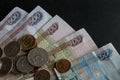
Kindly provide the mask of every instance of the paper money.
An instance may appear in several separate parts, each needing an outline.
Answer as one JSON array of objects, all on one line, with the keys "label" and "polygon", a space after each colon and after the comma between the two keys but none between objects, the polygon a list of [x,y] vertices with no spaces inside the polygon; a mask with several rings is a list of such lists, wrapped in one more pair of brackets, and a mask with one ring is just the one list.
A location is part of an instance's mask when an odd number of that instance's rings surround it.
[{"label": "paper money", "polygon": [[5,36],[5,35],[10,33],[10,32],[14,30],[14,28],[16,28],[22,21],[23,23],[23,21],[27,15],[27,12],[23,10],[18,7],[16,7],[0,22],[0,39]]},{"label": "paper money", "polygon": [[107,76],[104,74],[103,69],[101,69],[100,65],[98,63],[98,59],[94,54],[92,51],[91,53],[87,54],[84,56],[80,58],[74,59],[76,60],[71,61],[71,65],[72,65],[70,70],[68,72],[64,73],[60,73],[55,69],[54,69],[57,75],[59,80],[109,80]]},{"label": "paper money", "polygon": [[51,15],[50,15],[43,9],[39,6],[38,6],[29,14],[28,15],[26,19],[23,24],[20,25],[20,26],[13,30],[11,34],[7,34],[0,42],[0,45],[2,48],[11,41],[14,40],[16,40],[25,34],[30,34],[34,35],[40,28],[52,18]]},{"label": "paper money", "polygon": [[[97,48],[96,44],[94,42],[85,29],[80,29],[80,30],[74,33],[69,36],[66,37],[58,42],[52,46],[49,46],[48,48],[49,52],[50,50],[49,55],[54,55],[54,60],[56,61],[63,58],[66,58],[71,61],[75,59],[83,56],[88,53],[89,53],[93,50],[96,50]],[[52,47],[54,48],[49,48]]]},{"label": "paper money", "polygon": [[[82,57],[82,55],[84,55],[93,50],[96,50],[97,48],[97,47],[93,40],[92,39],[85,30],[86,29],[82,29],[72,34],[67,37],[66,37],[53,45],[51,45],[47,47],[46,48],[46,49],[49,53],[50,57],[48,62],[49,63],[42,67],[43,69],[45,68],[49,70],[51,74],[51,78],[53,78],[50,80],[55,80],[54,78],[53,67],[54,63],[58,60],[64,58],[65,58],[71,61],[75,59],[75,58]],[[47,44],[45,41],[43,45],[42,43],[41,46]]]},{"label": "paper money", "polygon": [[106,74],[109,79],[110,80],[120,80],[120,57],[117,51],[111,43],[110,43],[106,45],[99,49],[100,50],[95,51],[95,53],[96,57],[100,60],[98,61],[100,65],[103,69],[104,73]]},{"label": "paper money", "polygon": [[[109,80],[106,76],[106,74],[105,76],[101,68],[98,63],[98,59],[95,57],[93,53],[90,53],[80,58],[78,58],[74,60],[70,63],[72,63],[71,71],[73,72],[70,74],[74,74],[76,75],[72,77],[77,79],[73,79],[75,80]],[[63,75],[67,77],[70,75]],[[70,79],[66,79],[64,80],[68,80]]]},{"label": "paper money", "polygon": [[50,46],[54,43],[60,40],[66,36],[71,34],[72,33],[76,31],[70,26],[61,18],[57,15],[51,19],[44,27],[35,34],[36,40],[37,38],[38,47],[44,48],[45,49],[49,46]]},{"label": "paper money", "polygon": [[[73,33],[74,32],[76,31],[70,26],[61,18],[57,15],[49,21],[42,29],[35,34],[35,36],[37,39],[38,47],[39,47],[43,48],[47,50],[47,47],[51,46],[52,44],[60,40],[66,36],[67,36]],[[51,76],[51,80],[56,80],[53,70],[51,72],[52,78]],[[41,69],[45,69],[49,70],[46,66],[46,65]]]},{"label": "paper money", "polygon": [[[35,36],[37,40],[38,46],[39,47],[46,49],[47,49],[47,47],[54,43],[55,42],[56,42],[68,35],[76,31],[63,20],[63,19],[56,15],[55,17],[50,20],[47,24],[43,26],[44,27],[40,29],[35,35]],[[32,77],[28,77],[31,75],[23,75],[23,78],[19,79],[21,80],[34,79],[32,75]],[[50,78],[52,79],[50,80],[56,80],[56,78],[53,71],[51,73],[52,76],[55,76]],[[16,77],[14,76],[10,76],[12,77],[8,77],[9,79],[10,80],[16,80]],[[43,34],[47,32],[50,33],[52,32],[52,34],[48,34],[50,35],[44,36]],[[22,76],[17,76],[17,78],[21,77]],[[45,66],[44,69],[47,69]],[[57,26],[57,30],[56,28]]]},{"label": "paper money", "polygon": [[94,52],[92,52],[84,56],[85,60],[88,65],[89,68],[93,75],[95,79],[96,80],[109,80],[107,76],[105,75],[107,74],[104,74],[103,70],[100,66],[98,62],[99,61],[97,57],[96,59],[96,55],[95,57]]},{"label": "paper money", "polygon": [[[39,6],[38,6],[29,14],[28,15],[23,24],[22,24],[13,30],[11,34],[6,35],[1,41],[1,45],[0,43],[1,48],[4,48],[5,45],[9,43],[9,42],[13,40],[17,40],[17,39],[25,34],[30,34],[34,35],[40,28],[52,18],[48,13]],[[1,78],[0,80],[17,80],[18,77],[18,80],[23,80],[21,79],[26,80],[24,78],[28,77],[27,78],[32,74],[28,75],[14,75],[10,74],[6,76]]]},{"label": "paper money", "polygon": [[98,63],[98,59],[94,55],[92,52],[80,58],[78,58],[72,61],[71,62],[72,65],[70,70],[68,72],[64,73],[60,73],[54,68],[55,71],[57,75],[59,80],[109,80],[105,74],[103,72],[99,64]]},{"label": "paper money", "polygon": [[[81,57],[88,53],[89,53],[93,50],[96,50],[97,48],[96,44],[94,42],[87,32],[86,31],[85,29],[82,29],[72,34],[67,37],[66,37],[55,44],[50,46],[49,46],[47,50],[49,51],[49,55],[51,56],[50,59],[49,64],[48,62],[47,66],[49,69],[50,71],[52,68],[54,63],[59,60],[64,58],[69,60],[72,61],[77,58]],[[64,74],[60,74],[62,77],[63,79],[66,75],[68,77],[64,80],[71,80],[69,79],[77,80],[77,79],[81,80],[81,78],[77,78],[76,74],[72,72],[74,71],[71,70],[69,71],[68,72]],[[89,72],[89,68],[86,67],[85,69],[88,69]],[[91,75],[89,74],[88,74],[89,76]]]}]

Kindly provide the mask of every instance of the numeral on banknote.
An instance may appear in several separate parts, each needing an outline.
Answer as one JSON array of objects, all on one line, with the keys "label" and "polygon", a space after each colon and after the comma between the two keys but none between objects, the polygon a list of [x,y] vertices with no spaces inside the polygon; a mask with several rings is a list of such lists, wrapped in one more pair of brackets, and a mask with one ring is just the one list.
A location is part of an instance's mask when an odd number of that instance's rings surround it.
[{"label": "numeral on banknote", "polygon": [[105,60],[109,60],[112,55],[112,52],[114,52],[110,49],[106,49],[108,50],[103,50],[102,52],[97,54],[97,57],[100,58],[98,59],[102,61]]},{"label": "numeral on banknote", "polygon": [[5,25],[13,25],[20,19],[21,15],[22,14],[18,11],[17,11],[11,15],[8,19],[0,28],[1,31],[3,29]]},{"label": "numeral on banknote", "polygon": [[80,35],[76,37],[68,42],[69,45],[74,47],[75,46],[82,42],[82,36]]},{"label": "numeral on banknote", "polygon": [[43,14],[42,13],[38,11],[39,12],[35,12],[37,13],[33,14],[32,18],[31,16],[28,22],[30,23],[28,24],[32,26],[35,25],[39,22],[41,22],[39,21],[43,18]]}]

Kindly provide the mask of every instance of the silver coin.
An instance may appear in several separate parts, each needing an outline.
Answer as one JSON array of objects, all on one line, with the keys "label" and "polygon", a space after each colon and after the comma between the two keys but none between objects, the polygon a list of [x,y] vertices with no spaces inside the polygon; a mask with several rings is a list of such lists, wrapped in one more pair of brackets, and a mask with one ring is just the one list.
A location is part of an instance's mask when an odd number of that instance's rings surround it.
[{"label": "silver coin", "polygon": [[3,76],[7,75],[11,70],[12,68],[12,60],[6,57],[4,57],[0,59],[0,77]]},{"label": "silver coin", "polygon": [[24,73],[28,73],[32,71],[34,69],[32,65],[30,65],[28,61],[26,56],[21,56],[18,60],[16,64],[17,69],[21,72]]},{"label": "silver coin", "polygon": [[47,63],[48,59],[48,52],[45,50],[41,48],[35,48],[33,49],[29,52],[27,57],[30,64],[36,67],[40,67]]}]

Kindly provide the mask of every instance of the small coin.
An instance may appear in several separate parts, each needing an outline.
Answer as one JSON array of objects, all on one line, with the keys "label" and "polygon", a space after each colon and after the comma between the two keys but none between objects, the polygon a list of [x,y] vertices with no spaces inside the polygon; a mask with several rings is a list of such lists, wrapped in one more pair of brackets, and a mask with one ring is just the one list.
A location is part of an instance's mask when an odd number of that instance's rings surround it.
[{"label": "small coin", "polygon": [[34,69],[32,65],[30,65],[28,61],[26,56],[21,56],[17,61],[16,66],[19,71],[23,73],[29,73]]},{"label": "small coin", "polygon": [[4,51],[6,56],[11,57],[15,57],[18,53],[20,50],[20,45],[17,41],[13,41],[9,43],[5,46]]},{"label": "small coin", "polygon": [[3,76],[4,76],[10,72],[12,68],[12,60],[6,57],[4,57],[0,59],[0,77]]},{"label": "small coin", "polygon": [[56,68],[58,72],[63,73],[67,72],[71,67],[71,64],[69,60],[65,59],[60,59],[62,60],[57,61],[55,65]]},{"label": "small coin", "polygon": [[0,49],[0,58],[3,54],[3,52],[1,48]]},{"label": "small coin", "polygon": [[19,39],[19,42],[23,51],[27,51],[32,49],[35,48],[37,43],[36,40],[33,35],[27,34],[23,36]]},{"label": "small coin", "polygon": [[16,64],[18,60],[21,56],[20,55],[15,57],[14,57],[12,61],[13,61],[13,66],[11,72],[16,75],[22,73],[17,69]]},{"label": "small coin", "polygon": [[29,52],[27,57],[30,64],[36,67],[40,67],[45,64],[47,63],[48,59],[48,52],[45,50],[41,48],[35,48],[33,49]]},{"label": "small coin", "polygon": [[46,70],[41,70],[37,72],[36,71],[34,78],[36,80],[50,80],[50,73]]}]

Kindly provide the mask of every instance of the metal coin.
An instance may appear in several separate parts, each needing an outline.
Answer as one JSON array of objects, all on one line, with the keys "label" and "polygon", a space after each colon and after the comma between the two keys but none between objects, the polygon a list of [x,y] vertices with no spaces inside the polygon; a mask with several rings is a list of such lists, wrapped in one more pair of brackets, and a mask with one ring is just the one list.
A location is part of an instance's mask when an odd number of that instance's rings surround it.
[{"label": "metal coin", "polygon": [[32,71],[34,69],[32,65],[30,65],[28,61],[26,56],[21,56],[17,61],[16,66],[19,71],[23,73],[28,73]]},{"label": "metal coin", "polygon": [[35,48],[33,49],[29,52],[27,57],[30,64],[36,67],[40,67],[47,63],[48,59],[48,52],[45,50],[41,48]]},{"label": "metal coin", "polygon": [[65,59],[62,59],[57,62],[56,63],[55,65],[57,66],[55,66],[58,72],[63,73],[67,72],[71,67],[71,64],[69,60]]},{"label": "metal coin", "polygon": [[0,49],[0,58],[3,54],[3,52],[1,48]]},{"label": "metal coin", "polygon": [[14,57],[19,53],[20,49],[20,45],[17,41],[13,41],[9,43],[5,46],[4,51],[6,56],[10,57]]},{"label": "metal coin", "polygon": [[36,80],[50,80],[50,73],[46,70],[41,70],[37,72],[36,71],[34,78]]},{"label": "metal coin", "polygon": [[18,60],[21,56],[20,55],[15,57],[14,57],[12,61],[13,61],[13,66],[11,72],[16,75],[22,73],[17,69],[16,64]]},{"label": "metal coin", "polygon": [[26,51],[27,49],[27,51],[32,49],[36,47],[36,40],[33,35],[27,34],[23,36],[19,39],[19,42],[23,51]]},{"label": "metal coin", "polygon": [[4,57],[0,59],[0,77],[3,76],[7,75],[11,70],[12,66],[12,60],[6,57]]}]

